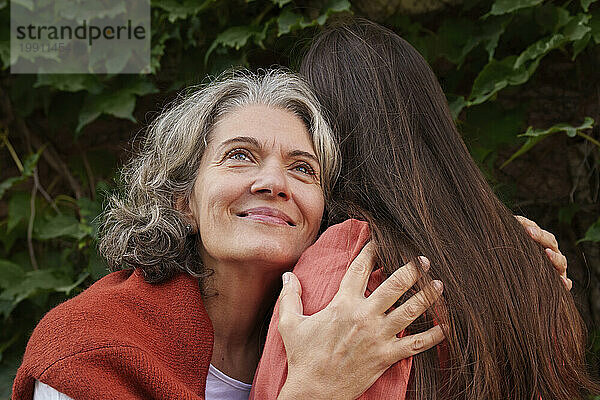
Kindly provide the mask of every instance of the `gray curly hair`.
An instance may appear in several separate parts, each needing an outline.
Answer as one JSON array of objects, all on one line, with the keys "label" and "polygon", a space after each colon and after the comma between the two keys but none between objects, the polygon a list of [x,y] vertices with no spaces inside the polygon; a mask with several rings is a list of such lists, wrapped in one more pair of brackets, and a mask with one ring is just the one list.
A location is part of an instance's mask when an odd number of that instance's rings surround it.
[{"label": "gray curly hair", "polygon": [[323,116],[318,101],[305,81],[296,74],[280,70],[269,70],[256,73],[245,71],[230,71],[219,78],[182,96],[161,113],[149,127],[140,153],[121,169],[121,192],[112,195],[104,212],[100,229],[99,249],[113,271],[126,268],[135,268],[141,270],[146,280],[153,283],[162,282],[181,270],[201,279],[211,274],[203,266],[199,255],[197,237],[186,232],[186,217],[174,207],[177,198],[188,199],[192,191],[202,156],[212,129],[223,116],[242,106],[256,104],[280,108],[291,111],[305,123],[321,166],[321,184],[326,200],[337,176],[339,165],[339,152],[330,128]]}]

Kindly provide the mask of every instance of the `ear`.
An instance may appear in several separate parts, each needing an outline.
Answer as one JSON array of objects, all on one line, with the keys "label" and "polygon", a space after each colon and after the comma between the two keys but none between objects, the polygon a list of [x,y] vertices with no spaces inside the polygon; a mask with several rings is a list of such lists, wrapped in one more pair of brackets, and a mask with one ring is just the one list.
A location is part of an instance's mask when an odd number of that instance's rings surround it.
[{"label": "ear", "polygon": [[192,229],[192,233],[197,231],[196,223],[190,207],[189,199],[185,196],[174,197],[173,203],[174,209],[182,213],[185,217],[185,223],[191,225]]}]

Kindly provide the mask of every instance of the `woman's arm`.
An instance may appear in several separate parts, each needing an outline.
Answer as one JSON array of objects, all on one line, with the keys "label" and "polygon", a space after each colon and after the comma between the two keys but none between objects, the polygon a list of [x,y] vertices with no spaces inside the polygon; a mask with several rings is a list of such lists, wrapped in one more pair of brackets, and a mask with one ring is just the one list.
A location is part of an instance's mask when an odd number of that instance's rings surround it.
[{"label": "woman's arm", "polygon": [[[396,309],[386,314],[386,312],[419,278],[418,268],[410,263],[397,270],[366,298],[364,294],[374,263],[374,246],[369,242],[350,265],[343,278],[338,291],[331,302],[322,310],[310,316],[303,315],[303,305],[300,297],[302,289],[299,281],[293,273],[284,274],[284,286],[280,296],[278,328],[284,343],[288,364],[288,375],[278,399],[353,399],[359,396],[373,384],[392,364],[433,347],[444,339],[442,328],[437,326],[422,333],[398,338],[397,334],[403,330],[429,307],[442,293],[442,282],[435,281]],[[423,258],[422,267],[427,268],[429,263]]]}]

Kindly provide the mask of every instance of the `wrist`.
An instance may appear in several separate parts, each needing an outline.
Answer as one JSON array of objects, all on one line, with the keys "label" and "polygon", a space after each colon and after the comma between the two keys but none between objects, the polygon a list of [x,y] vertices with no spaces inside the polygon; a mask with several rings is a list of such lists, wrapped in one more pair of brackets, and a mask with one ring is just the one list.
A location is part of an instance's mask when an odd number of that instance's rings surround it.
[{"label": "wrist", "polygon": [[289,374],[287,379],[278,395],[277,400],[334,400],[332,399],[341,400],[350,400],[343,397],[329,392],[314,380],[290,379]]}]

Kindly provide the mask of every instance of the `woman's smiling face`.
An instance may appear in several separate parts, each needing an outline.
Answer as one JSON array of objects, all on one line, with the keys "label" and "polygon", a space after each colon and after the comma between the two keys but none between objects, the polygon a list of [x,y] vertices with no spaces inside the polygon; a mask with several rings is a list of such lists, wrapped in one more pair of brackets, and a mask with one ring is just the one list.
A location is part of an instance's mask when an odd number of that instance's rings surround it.
[{"label": "woman's smiling face", "polygon": [[202,259],[208,261],[207,257],[216,261],[259,263],[267,267],[278,267],[282,270],[290,268],[297,261],[301,254],[316,239],[324,208],[324,195],[319,181],[321,172],[308,130],[303,122],[290,111],[262,105],[247,105],[225,115],[215,126],[209,137],[208,145],[204,153],[190,200],[190,208],[201,238]]}]

